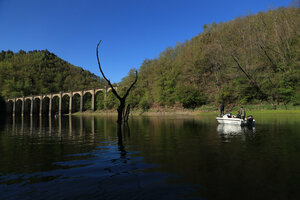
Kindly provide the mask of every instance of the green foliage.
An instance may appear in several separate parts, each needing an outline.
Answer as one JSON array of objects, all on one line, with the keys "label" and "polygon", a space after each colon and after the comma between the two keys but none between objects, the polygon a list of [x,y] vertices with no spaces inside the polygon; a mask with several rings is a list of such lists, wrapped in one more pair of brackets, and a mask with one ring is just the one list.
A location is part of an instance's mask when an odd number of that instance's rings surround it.
[{"label": "green foliage", "polygon": [[72,108],[73,112],[79,112],[80,110],[80,96],[77,94],[73,96],[72,101]]},{"label": "green foliage", "polygon": [[139,107],[144,111],[148,110],[150,108],[151,104],[150,95],[148,91],[146,91],[142,97],[139,103]]},{"label": "green foliage", "polygon": [[[123,96],[134,81],[135,79],[135,71],[138,71],[134,68],[132,69],[131,69],[126,77],[122,79],[122,81],[119,86],[118,91],[119,91],[121,96]],[[138,106],[139,101],[141,97],[141,93],[140,95],[139,91],[135,90],[136,86],[137,85],[135,85],[130,92],[126,100],[126,103],[131,105],[131,107],[135,107]]]},{"label": "green foliage", "polygon": [[294,97],[293,96],[292,100],[294,106],[299,106],[300,104],[300,92],[298,93],[296,93]]},{"label": "green foliage", "polygon": [[182,103],[183,107],[186,108],[193,108],[193,109],[206,103],[206,99],[205,95],[201,92],[197,90],[197,88],[190,86],[180,86],[177,90],[177,98],[180,103]]},{"label": "green foliage", "polygon": [[[290,73],[286,73],[280,78],[279,82],[278,95],[279,95],[278,99],[279,102],[283,102],[285,105],[289,103],[293,98],[296,92],[295,89],[295,87],[298,81],[298,78],[294,76],[295,75]],[[298,73],[297,75],[299,76]]]},{"label": "green foliage", "polygon": [[227,86],[229,87],[224,87],[219,94],[218,98],[218,102],[221,103],[221,102],[225,104],[230,104],[237,101],[237,97],[233,94],[235,94],[234,91],[235,91],[233,87],[231,87]]},{"label": "green foliage", "polygon": [[79,90],[86,89],[103,87],[106,85],[105,81],[93,74],[79,67],[74,66],[59,58],[55,55],[47,50],[26,52],[21,50],[17,53],[13,53],[12,51],[4,51],[0,52],[0,95],[7,97],[14,97],[31,95],[36,94],[42,94],[53,93],[61,91]]},{"label": "green foliage", "polygon": [[104,93],[102,92],[98,92],[96,95],[96,108],[97,110],[101,110],[104,109],[105,104],[104,99]]},{"label": "green foliage", "polygon": [[239,102],[237,103],[242,104],[253,103],[257,101],[255,100],[263,100],[264,98],[263,96],[255,85],[250,83],[249,85],[248,81],[244,78],[239,78],[235,80],[234,80],[231,88],[223,88],[223,92],[227,93],[227,95],[234,94],[232,97],[227,97],[230,99],[224,99],[226,103],[230,103]]},{"label": "green foliage", "polygon": [[105,104],[105,108],[108,109],[110,109],[117,108],[117,107],[119,103],[118,99],[116,98],[114,94],[110,91],[109,91],[106,96]]},{"label": "green foliage", "polygon": [[86,110],[91,110],[92,108],[91,101],[92,103],[92,95],[88,93],[89,94],[84,95],[84,99],[83,97],[84,100],[84,104],[83,109]]},{"label": "green foliage", "polygon": [[[221,101],[227,104],[245,104],[266,102],[273,105],[286,104],[297,101],[300,90],[299,84],[300,80],[300,15],[299,8],[291,7],[278,9],[238,18],[226,23],[204,25],[204,32],[184,43],[178,43],[174,48],[169,47],[153,60],[146,59],[140,67],[139,80],[135,88],[132,92],[132,99],[135,103],[135,107],[147,109],[151,106],[173,106],[179,102],[185,107],[190,108],[199,107],[204,104],[215,104]],[[130,74],[119,85],[129,86]]]}]

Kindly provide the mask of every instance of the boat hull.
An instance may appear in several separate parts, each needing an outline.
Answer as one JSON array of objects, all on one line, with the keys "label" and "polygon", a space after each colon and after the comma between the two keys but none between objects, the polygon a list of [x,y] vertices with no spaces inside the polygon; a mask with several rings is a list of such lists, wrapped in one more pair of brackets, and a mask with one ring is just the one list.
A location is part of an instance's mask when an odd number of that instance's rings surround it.
[{"label": "boat hull", "polygon": [[244,122],[244,120],[237,118],[224,118],[218,117],[215,119],[219,122],[217,123],[224,124],[231,124],[242,125]]}]

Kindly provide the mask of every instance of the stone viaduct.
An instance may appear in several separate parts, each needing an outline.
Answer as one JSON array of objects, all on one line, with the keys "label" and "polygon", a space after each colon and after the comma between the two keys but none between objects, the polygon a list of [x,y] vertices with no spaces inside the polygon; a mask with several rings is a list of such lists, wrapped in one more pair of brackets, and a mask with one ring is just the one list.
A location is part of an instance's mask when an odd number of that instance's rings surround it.
[{"label": "stone viaduct", "polygon": [[[34,111],[34,104],[36,99],[38,99],[40,103],[39,104],[39,115],[43,115],[43,100],[48,99],[49,99],[49,105],[48,103],[49,108],[48,111],[50,116],[53,112],[52,113],[53,104],[53,98],[58,97],[59,102],[58,104],[59,106],[57,114],[60,115],[62,114],[63,99],[65,95],[69,97],[69,106],[68,111],[70,115],[72,113],[72,109],[73,99],[75,95],[79,95],[80,97],[80,112],[83,112],[84,96],[84,95],[89,93],[90,94],[92,98],[91,103],[91,107],[92,111],[95,111],[95,98],[97,93],[99,92],[103,92],[105,101],[107,92],[111,90],[111,88],[108,88],[104,87],[106,88],[91,89],[87,90],[75,91],[65,92],[61,92],[53,94],[44,94],[38,95],[26,96],[15,98],[10,98],[6,99],[7,106],[12,104],[12,109],[11,111],[13,115],[16,115],[16,110],[17,102],[21,102],[21,115],[25,115],[25,103],[29,101],[30,103],[30,115],[33,115]],[[117,87],[114,88],[117,89]]]}]

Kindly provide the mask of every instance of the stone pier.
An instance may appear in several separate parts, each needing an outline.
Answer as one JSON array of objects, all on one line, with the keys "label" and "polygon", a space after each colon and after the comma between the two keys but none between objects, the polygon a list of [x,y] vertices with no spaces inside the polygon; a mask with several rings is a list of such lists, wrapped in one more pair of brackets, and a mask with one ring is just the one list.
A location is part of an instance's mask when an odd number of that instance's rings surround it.
[{"label": "stone pier", "polygon": [[59,102],[58,115],[62,115],[63,102],[63,98],[66,96],[70,97],[69,98],[69,106],[68,110],[69,114],[73,114],[72,113],[73,100],[75,95],[79,95],[80,99],[80,109],[79,107],[80,112],[83,112],[84,102],[84,95],[88,94],[88,93],[92,96],[91,103],[91,107],[92,111],[95,111],[96,105],[95,107],[96,101],[96,94],[99,92],[103,92],[105,101],[107,93],[111,88],[107,89],[105,86],[105,88],[91,89],[87,90],[75,91],[66,92],[62,92],[51,94],[46,94],[27,96],[6,99],[6,103],[8,104],[12,103],[12,114],[16,116],[16,110],[17,102],[21,101],[21,107],[20,111],[22,116],[25,115],[25,109],[26,101],[30,101],[30,115],[32,116],[34,113],[35,104],[35,100],[39,99],[39,115],[41,115],[46,112],[43,112],[43,100],[47,98],[49,99],[49,113],[50,117],[53,111],[53,99],[58,96]]}]

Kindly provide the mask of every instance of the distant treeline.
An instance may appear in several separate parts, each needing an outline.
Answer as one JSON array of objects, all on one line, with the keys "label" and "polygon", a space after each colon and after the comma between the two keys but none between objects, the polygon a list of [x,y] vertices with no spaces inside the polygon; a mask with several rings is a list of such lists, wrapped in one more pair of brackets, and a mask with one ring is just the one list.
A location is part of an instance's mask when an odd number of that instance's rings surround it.
[{"label": "distant treeline", "polygon": [[4,51],[0,52],[0,94],[4,97],[17,97],[38,94],[47,94],[61,91],[65,91],[86,89],[104,87],[105,83],[102,79],[86,70],[75,66],[63,60],[47,50],[37,51],[32,51],[26,52],[21,50],[17,53],[10,51]]},{"label": "distant treeline", "polygon": [[[170,47],[165,50],[155,59],[146,59],[140,67],[138,81],[128,98],[128,102],[134,108],[146,109],[159,106],[194,108],[206,104],[215,104],[221,102],[228,104],[254,104],[265,102],[275,105],[280,104],[300,104],[300,8],[288,7],[237,18],[226,23],[203,25],[204,32],[184,43],[178,43],[174,48]],[[14,53],[10,51],[0,53],[0,95],[7,97],[71,90],[104,86],[105,82],[93,74],[66,62],[47,51],[22,52]],[[134,77],[134,68],[120,83],[119,92],[129,86]],[[112,94],[108,94],[106,107],[111,108],[118,106]]]},{"label": "distant treeline", "polygon": [[[274,105],[291,103],[300,104],[300,9],[293,7],[288,8],[281,8],[244,17],[240,17],[226,23],[203,25],[204,32],[184,43],[179,43],[173,48],[169,47],[155,59],[146,59],[139,70],[139,80],[130,97],[130,103],[134,106],[145,109],[155,106],[182,106],[188,108],[194,108],[206,104],[215,104],[221,102],[228,104],[255,104],[263,102],[267,102]],[[127,85],[132,76],[133,69],[128,77],[124,78],[120,85]]]}]

